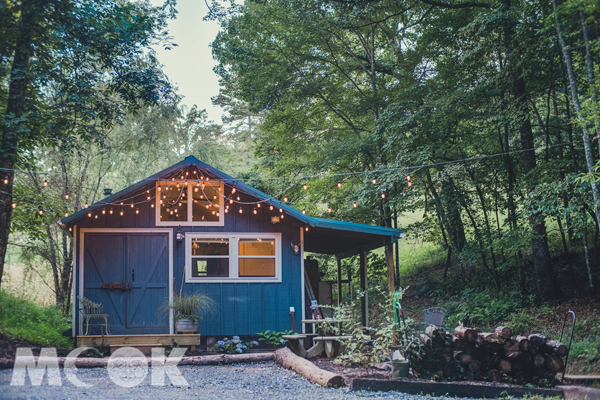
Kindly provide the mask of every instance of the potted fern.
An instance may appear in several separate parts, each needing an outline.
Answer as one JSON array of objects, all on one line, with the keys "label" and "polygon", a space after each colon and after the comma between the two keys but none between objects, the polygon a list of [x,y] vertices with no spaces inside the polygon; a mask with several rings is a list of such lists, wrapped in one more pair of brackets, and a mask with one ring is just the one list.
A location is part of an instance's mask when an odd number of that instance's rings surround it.
[{"label": "potted fern", "polygon": [[172,301],[165,302],[162,307],[165,311],[173,310],[174,312],[175,327],[176,331],[196,331],[201,318],[200,314],[214,310],[216,303],[208,296],[201,293],[196,293],[188,295],[182,294],[174,297]]}]

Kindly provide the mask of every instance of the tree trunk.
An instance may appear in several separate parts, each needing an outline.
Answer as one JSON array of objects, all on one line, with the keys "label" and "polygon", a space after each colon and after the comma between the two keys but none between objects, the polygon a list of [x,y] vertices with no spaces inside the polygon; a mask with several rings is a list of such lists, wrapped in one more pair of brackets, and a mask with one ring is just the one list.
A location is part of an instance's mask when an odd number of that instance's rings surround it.
[{"label": "tree trunk", "polygon": [[319,368],[311,362],[296,355],[290,350],[287,348],[278,349],[274,354],[274,361],[278,364],[285,368],[293,370],[297,373],[305,377],[310,381],[318,384],[324,387],[341,387],[346,385],[343,377],[332,372],[326,371]]},{"label": "tree trunk", "polygon": [[[517,66],[513,52],[513,40],[514,23],[509,21],[504,25],[504,33],[508,55],[507,64],[512,70],[511,76],[513,93],[518,116],[517,122],[521,140],[524,175],[530,174],[536,167],[536,160],[531,122],[529,116],[526,86],[523,78],[521,69]],[[552,267],[548,245],[546,228],[543,216],[539,213],[533,213],[528,217],[532,231],[532,247],[535,279],[541,301],[544,301],[561,297],[561,290]],[[511,5],[510,0],[502,0],[504,12],[509,13]],[[536,187],[528,181],[527,190],[530,194]]]},{"label": "tree trunk", "polygon": [[18,26],[19,32],[17,38],[12,64],[7,104],[0,145],[0,166],[5,169],[9,184],[1,184],[0,197],[0,285],[1,285],[12,218],[13,189],[15,164],[18,151],[19,135],[24,128],[23,123],[19,122],[26,110],[28,80],[30,61],[33,53],[32,38],[36,15],[39,11],[32,0],[25,0],[21,6],[21,15]]}]

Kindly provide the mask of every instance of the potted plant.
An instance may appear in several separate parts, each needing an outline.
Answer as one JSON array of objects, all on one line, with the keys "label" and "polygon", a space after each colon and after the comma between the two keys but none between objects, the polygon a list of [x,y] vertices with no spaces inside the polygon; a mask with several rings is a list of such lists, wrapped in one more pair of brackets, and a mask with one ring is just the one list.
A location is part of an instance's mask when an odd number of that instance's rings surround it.
[{"label": "potted plant", "polygon": [[168,311],[172,309],[175,313],[174,318],[176,331],[187,331],[189,330],[196,331],[199,322],[201,318],[201,313],[212,311],[216,303],[208,296],[201,293],[196,293],[188,295],[183,294],[174,297],[172,301],[168,301],[163,304],[163,310]]}]

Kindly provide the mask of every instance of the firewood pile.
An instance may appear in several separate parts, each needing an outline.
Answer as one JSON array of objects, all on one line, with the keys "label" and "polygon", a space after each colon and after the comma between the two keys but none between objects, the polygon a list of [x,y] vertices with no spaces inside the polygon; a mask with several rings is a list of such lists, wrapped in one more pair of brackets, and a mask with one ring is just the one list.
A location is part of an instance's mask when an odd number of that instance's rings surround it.
[{"label": "firewood pile", "polygon": [[540,334],[513,337],[510,327],[499,326],[493,333],[480,333],[475,329],[462,326],[457,327],[453,336],[438,328],[430,326],[406,350],[406,355],[410,360],[416,374],[426,376],[428,371],[434,373],[430,377],[454,380],[467,380],[505,382],[524,384],[554,384],[557,373],[562,372],[564,368],[564,358],[567,354],[567,348],[561,343],[551,340]]}]

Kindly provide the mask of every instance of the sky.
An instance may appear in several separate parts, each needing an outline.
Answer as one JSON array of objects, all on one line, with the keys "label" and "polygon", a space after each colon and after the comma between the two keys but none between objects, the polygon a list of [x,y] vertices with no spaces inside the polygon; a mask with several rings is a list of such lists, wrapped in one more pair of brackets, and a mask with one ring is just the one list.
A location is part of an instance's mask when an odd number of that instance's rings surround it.
[{"label": "sky", "polygon": [[[183,104],[190,108],[195,104],[200,109],[206,109],[209,119],[221,124],[222,108],[212,106],[211,97],[217,95],[219,91],[218,78],[211,69],[217,64],[212,58],[211,49],[209,45],[214,39],[219,29],[218,23],[211,21],[203,21],[203,17],[207,14],[208,10],[203,0],[178,0],[176,8],[178,12],[176,19],[169,22],[169,32],[173,42],[179,46],[166,50],[159,46],[154,47],[160,61],[163,65],[163,70],[167,75],[172,84],[178,88],[177,93],[184,96]],[[163,0],[152,0],[152,5],[161,5]]]}]

